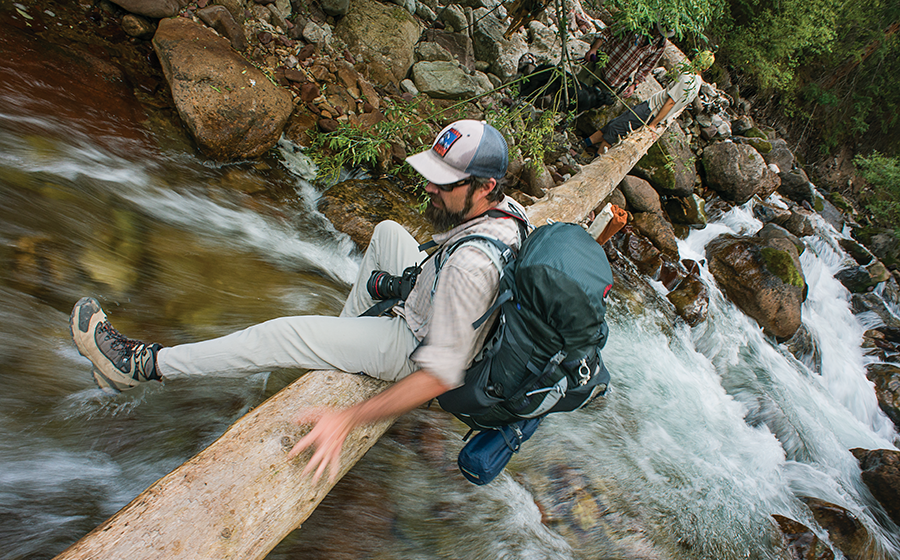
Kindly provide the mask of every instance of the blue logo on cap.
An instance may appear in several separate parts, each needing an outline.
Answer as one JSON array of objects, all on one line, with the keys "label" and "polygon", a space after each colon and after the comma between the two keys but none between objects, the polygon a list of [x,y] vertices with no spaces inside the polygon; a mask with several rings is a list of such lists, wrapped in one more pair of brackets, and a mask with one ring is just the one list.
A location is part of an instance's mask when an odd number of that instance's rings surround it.
[{"label": "blue logo on cap", "polygon": [[434,150],[439,156],[444,157],[453,144],[463,135],[454,128],[450,128],[440,137],[433,147]]}]

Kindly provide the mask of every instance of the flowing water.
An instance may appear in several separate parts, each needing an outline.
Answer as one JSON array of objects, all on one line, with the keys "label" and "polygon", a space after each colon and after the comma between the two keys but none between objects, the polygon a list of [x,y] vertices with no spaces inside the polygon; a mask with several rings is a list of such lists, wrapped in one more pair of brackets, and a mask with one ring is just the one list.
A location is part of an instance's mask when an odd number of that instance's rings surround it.
[{"label": "flowing water", "polygon": [[[621,275],[609,305],[610,337],[604,356],[614,380],[608,396],[584,410],[549,418],[495,484],[472,487],[454,470],[462,426],[437,410],[417,410],[401,419],[333,491],[310,520],[268,555],[272,559],[311,558],[643,558],[778,559],[771,514],[781,514],[806,524],[827,539],[800,498],[813,496],[848,508],[871,532],[882,557],[897,558],[900,540],[861,480],[851,448],[895,448],[896,431],[877,406],[860,343],[866,325],[850,312],[848,292],[832,277],[845,257],[833,240],[840,234],[820,223],[801,260],[810,290],[802,315],[819,348],[820,370],[793,357],[724,298],[704,268],[711,295],[709,319],[692,330],[677,320],[657,289],[626,272]],[[77,116],[36,102],[44,85],[34,80],[27,87],[0,87],[0,387],[0,559],[51,558],[121,508],[150,484],[204,448],[240,416],[304,372],[297,370],[235,378],[178,380],[111,397],[94,388],[87,363],[72,346],[66,324],[72,304],[84,294],[98,297],[120,331],[166,344],[204,339],[284,314],[338,313],[357,267],[358,253],[315,209],[316,190],[303,180],[304,160],[287,145],[263,162],[216,166],[190,155],[181,142],[104,120],[102,112]],[[734,210],[680,244],[682,257],[704,259],[704,244],[722,232],[751,233],[760,227],[747,207]]]}]

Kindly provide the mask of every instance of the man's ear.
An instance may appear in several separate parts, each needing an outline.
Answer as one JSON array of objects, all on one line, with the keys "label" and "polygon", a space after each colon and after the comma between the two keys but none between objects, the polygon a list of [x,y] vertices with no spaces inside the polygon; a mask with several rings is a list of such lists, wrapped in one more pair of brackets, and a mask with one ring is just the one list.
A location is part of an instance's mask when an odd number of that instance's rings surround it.
[{"label": "man's ear", "polygon": [[490,177],[481,187],[486,195],[491,193],[497,186],[498,183],[496,179]]}]

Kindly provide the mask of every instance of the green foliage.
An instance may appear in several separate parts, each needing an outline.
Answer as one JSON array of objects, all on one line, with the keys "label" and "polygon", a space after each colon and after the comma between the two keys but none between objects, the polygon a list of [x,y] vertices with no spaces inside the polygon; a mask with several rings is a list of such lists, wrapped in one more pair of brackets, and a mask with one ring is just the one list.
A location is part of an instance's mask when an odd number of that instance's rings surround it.
[{"label": "green foliage", "polygon": [[865,193],[865,199],[864,204],[880,224],[900,231],[900,157],[888,157],[875,151],[869,157],[856,156],[853,161],[861,175],[867,182],[869,186]]},{"label": "green foliage", "polygon": [[836,26],[841,5],[840,0],[780,0],[774,3],[766,0],[729,0],[728,12],[725,18],[716,25],[716,34],[722,38],[721,53],[725,54],[731,64],[753,78],[763,88],[788,89],[803,58],[807,55],[830,52],[836,37]]},{"label": "green foliage", "polygon": [[614,12],[616,20],[628,31],[636,31],[649,35],[654,31],[656,24],[660,23],[675,33],[675,37],[679,39],[689,36],[700,36],[714,20],[722,15],[724,7],[724,0],[611,0],[604,4]]}]

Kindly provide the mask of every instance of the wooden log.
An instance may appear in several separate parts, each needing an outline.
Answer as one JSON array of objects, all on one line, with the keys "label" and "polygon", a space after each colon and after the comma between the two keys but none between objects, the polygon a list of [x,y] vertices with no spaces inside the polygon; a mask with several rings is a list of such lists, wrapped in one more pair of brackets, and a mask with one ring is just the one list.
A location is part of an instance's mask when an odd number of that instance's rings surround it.
[{"label": "wooden log", "polygon": [[[311,371],[241,418],[210,446],[144,491],[116,514],[57,556],[57,560],[184,559],[204,560],[262,559],[285,537],[304,522],[333,486],[325,476],[316,483],[300,474],[312,453],[308,451],[293,461],[286,461],[287,452],[305,431],[290,421],[298,410],[322,406],[347,407],[381,392],[388,384],[365,376],[332,371]],[[650,132],[641,128],[527,209],[534,225],[544,225],[548,220],[580,222],[610,193],[656,140]],[[388,420],[354,429],[344,445],[338,479],[347,473],[394,421]],[[648,92],[660,89],[656,82],[648,78]]]}]

